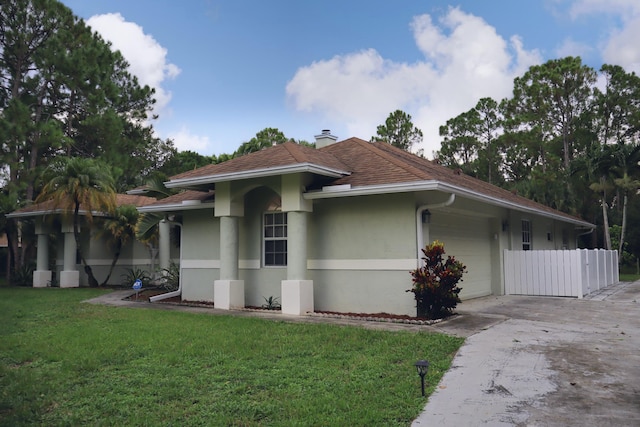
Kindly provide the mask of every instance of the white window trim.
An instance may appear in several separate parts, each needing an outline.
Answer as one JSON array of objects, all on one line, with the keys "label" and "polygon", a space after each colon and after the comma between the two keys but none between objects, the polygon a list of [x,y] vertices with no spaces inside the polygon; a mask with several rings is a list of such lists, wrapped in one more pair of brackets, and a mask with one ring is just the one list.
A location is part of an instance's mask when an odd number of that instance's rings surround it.
[{"label": "white window trim", "polygon": [[[278,210],[279,211],[269,211],[263,212],[262,216],[261,237],[261,247],[262,257],[261,263],[263,268],[286,268],[288,261],[288,217],[286,212],[282,212]],[[266,260],[266,252],[265,247],[267,241],[283,241],[287,242],[287,249],[285,253],[287,260],[284,265],[267,265]],[[284,214],[285,237],[266,237],[265,234],[266,220],[265,222],[266,215],[274,215],[277,214]]]},{"label": "white window trim", "polygon": [[[522,250],[531,250],[533,249],[532,240],[533,235],[532,232],[532,224],[531,220],[527,219],[522,219],[521,222],[521,234]],[[525,232],[527,233],[528,237],[528,242],[525,241]],[[525,224],[527,224],[527,230],[525,230]],[[525,245],[529,245],[527,249],[525,249]]]}]

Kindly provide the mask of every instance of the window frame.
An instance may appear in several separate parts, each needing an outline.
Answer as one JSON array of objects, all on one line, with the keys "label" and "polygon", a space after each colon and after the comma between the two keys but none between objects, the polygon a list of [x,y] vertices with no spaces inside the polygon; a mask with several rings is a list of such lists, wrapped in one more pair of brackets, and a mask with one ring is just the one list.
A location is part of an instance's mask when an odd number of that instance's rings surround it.
[{"label": "window frame", "polygon": [[[280,268],[287,267],[288,259],[288,220],[286,212],[276,211],[268,211],[263,213],[262,218],[262,225],[261,229],[262,235],[262,266],[266,268]],[[273,250],[268,250],[267,247],[271,242],[275,242]],[[284,249],[276,248],[278,242],[283,242]],[[284,260],[276,263],[278,255],[283,256]]]},{"label": "window frame", "polygon": [[521,219],[521,228],[522,250],[525,251],[532,250],[532,222],[528,219]]}]

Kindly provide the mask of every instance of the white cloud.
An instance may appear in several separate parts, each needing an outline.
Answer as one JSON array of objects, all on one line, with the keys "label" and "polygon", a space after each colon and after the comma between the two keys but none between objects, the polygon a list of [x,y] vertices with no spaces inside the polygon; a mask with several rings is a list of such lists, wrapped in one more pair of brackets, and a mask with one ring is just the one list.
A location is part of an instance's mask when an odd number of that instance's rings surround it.
[{"label": "white cloud", "polygon": [[625,70],[640,73],[640,46],[638,42],[640,38],[640,2],[636,0],[577,0],[571,5],[570,14],[574,19],[584,15],[600,15],[605,14],[618,18],[621,26],[612,30],[600,46],[603,62],[622,66]]},{"label": "white cloud", "polygon": [[555,49],[555,58],[563,58],[569,56],[579,56],[583,58],[590,56],[591,52],[594,50],[593,47],[587,44],[578,42],[570,38],[568,38],[563,41],[561,45]]},{"label": "white cloud", "polygon": [[166,108],[171,98],[171,94],[161,86],[168,79],[175,78],[181,71],[177,66],[167,61],[167,49],[160,45],[151,35],[145,34],[142,27],[135,23],[126,21],[120,13],[110,13],[91,17],[87,20],[87,24],[91,26],[93,30],[98,32],[105,40],[110,41],[115,49],[119,50],[130,65],[129,71],[136,76],[142,85],[148,85],[156,90],[155,96],[156,100],[155,111],[157,113]]},{"label": "white cloud", "polygon": [[498,101],[510,95],[514,77],[520,75],[532,65],[541,62],[541,56],[537,50],[524,50],[522,41],[516,35],[507,42],[495,29],[480,18],[462,11],[458,8],[452,8],[435,24],[430,15],[416,16],[411,24],[416,44],[424,56],[411,64],[394,62],[383,58],[373,49],[333,57],[298,69],[286,88],[289,99],[297,110],[322,113],[330,119],[345,123],[350,135],[367,139],[376,133],[376,129],[394,109],[401,109],[412,115],[414,124],[424,131],[424,141],[422,147],[427,156],[440,148],[439,126],[447,120],[473,107],[481,97],[492,97]]},{"label": "white cloud", "polygon": [[631,15],[640,13],[640,3],[636,0],[575,0],[570,8],[570,15],[574,19],[582,15],[606,13],[620,14],[622,17],[632,14]]},{"label": "white cloud", "polygon": [[205,155],[204,153],[212,153],[212,144],[208,136],[201,136],[193,134],[184,126],[177,132],[171,132],[168,134],[168,138],[172,139],[177,150],[180,151],[193,151]]},{"label": "white cloud", "polygon": [[614,64],[622,66],[627,72],[634,71],[640,74],[640,46],[637,41],[640,40],[640,13],[632,19],[627,21],[622,29],[613,33],[607,42],[602,53],[603,59],[606,63]]}]

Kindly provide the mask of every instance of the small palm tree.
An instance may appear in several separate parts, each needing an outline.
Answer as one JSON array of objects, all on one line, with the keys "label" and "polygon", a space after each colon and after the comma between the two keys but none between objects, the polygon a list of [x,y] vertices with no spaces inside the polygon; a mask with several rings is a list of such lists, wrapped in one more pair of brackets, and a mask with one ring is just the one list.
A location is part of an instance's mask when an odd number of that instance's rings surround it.
[{"label": "small palm tree", "polygon": [[[155,269],[155,259],[158,251],[157,246],[159,238],[159,231],[158,224],[165,216],[154,213],[144,213],[139,216],[135,236],[139,241],[146,245],[150,252],[150,256],[152,265],[152,269]],[[150,197],[154,197],[158,200],[168,197],[175,194],[175,190],[170,189],[165,186],[163,178],[155,176],[148,180],[146,184],[146,195]]]},{"label": "small palm tree", "polygon": [[136,225],[138,221],[139,214],[135,206],[131,205],[123,205],[115,208],[113,215],[104,220],[104,226],[100,233],[101,236],[106,236],[108,240],[114,247],[114,256],[107,276],[101,285],[102,286],[106,285],[121,254],[122,247],[135,238],[136,230]]},{"label": "small palm tree", "polygon": [[116,196],[114,188],[114,182],[108,167],[93,159],[72,157],[74,158],[59,158],[50,164],[43,174],[45,184],[36,201],[53,200],[55,208],[63,209],[67,214],[71,214],[73,219],[73,231],[79,255],[88,279],[90,286],[99,286],[94,276],[91,268],[87,263],[80,244],[80,234],[79,225],[80,207],[83,207],[84,215],[88,223],[92,223],[94,213],[99,212],[106,213],[115,211],[116,201]]}]

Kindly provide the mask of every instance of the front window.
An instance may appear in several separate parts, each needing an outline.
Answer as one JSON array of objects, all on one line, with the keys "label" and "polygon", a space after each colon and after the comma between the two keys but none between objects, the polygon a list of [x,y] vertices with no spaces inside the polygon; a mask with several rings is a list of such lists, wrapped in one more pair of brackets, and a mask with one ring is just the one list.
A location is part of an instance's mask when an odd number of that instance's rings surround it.
[{"label": "front window", "polygon": [[522,249],[525,250],[531,250],[532,247],[531,242],[531,222],[528,220],[522,220]]},{"label": "front window", "polygon": [[264,214],[264,231],[263,235],[264,243],[264,266],[287,266],[287,214],[282,212],[270,212]]}]

